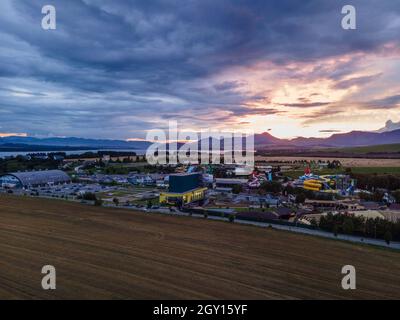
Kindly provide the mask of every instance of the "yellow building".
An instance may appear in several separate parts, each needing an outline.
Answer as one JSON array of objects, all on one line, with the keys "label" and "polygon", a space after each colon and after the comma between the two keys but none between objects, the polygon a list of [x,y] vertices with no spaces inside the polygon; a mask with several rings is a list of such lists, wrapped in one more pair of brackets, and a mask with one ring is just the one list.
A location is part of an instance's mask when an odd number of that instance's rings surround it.
[{"label": "yellow building", "polygon": [[199,201],[204,199],[207,188],[198,188],[184,192],[179,193],[175,192],[168,192],[160,193],[160,203],[164,203],[173,204],[179,202],[183,204],[187,204],[195,201]]}]

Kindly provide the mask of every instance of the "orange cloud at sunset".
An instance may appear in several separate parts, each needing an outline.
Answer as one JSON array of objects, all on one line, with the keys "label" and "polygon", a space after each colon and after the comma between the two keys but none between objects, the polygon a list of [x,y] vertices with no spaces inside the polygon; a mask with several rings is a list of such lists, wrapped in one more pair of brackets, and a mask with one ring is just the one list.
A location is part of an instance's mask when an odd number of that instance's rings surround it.
[{"label": "orange cloud at sunset", "polygon": [[27,134],[25,133],[1,133],[0,131],[0,138],[7,137],[16,136],[23,137],[27,137]]},{"label": "orange cloud at sunset", "polygon": [[272,135],[282,138],[292,138],[297,136],[318,137],[328,136],[335,132],[346,132],[356,130],[368,131],[377,130],[384,125],[387,120],[400,121],[400,56],[398,48],[390,46],[374,53],[358,53],[330,58],[279,65],[266,61],[250,66],[239,66],[225,70],[214,79],[214,81],[240,84],[235,90],[248,97],[245,103],[260,112],[243,113],[233,121],[243,126],[251,127],[257,132],[265,132],[269,127]]}]

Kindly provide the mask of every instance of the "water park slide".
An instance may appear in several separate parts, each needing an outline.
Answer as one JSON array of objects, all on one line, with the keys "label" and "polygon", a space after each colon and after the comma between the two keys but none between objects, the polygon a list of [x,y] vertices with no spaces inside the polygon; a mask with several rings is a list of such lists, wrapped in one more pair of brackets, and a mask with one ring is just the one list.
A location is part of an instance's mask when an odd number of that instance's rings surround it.
[{"label": "water park slide", "polygon": [[312,179],[304,181],[303,188],[309,190],[316,191],[320,191],[323,185],[322,183],[317,180],[310,180]]}]

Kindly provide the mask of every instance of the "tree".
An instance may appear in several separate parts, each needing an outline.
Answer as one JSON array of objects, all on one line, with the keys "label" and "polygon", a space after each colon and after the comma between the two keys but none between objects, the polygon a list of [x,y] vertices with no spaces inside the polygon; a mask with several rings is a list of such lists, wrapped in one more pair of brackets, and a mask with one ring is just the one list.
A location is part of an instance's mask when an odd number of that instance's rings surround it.
[{"label": "tree", "polygon": [[237,194],[241,193],[243,188],[242,189],[242,185],[234,185],[232,188],[232,193]]},{"label": "tree", "polygon": [[113,197],[113,202],[117,207],[119,204],[119,199],[115,197],[114,199]]},{"label": "tree", "polygon": [[295,201],[297,204],[304,203],[306,199],[306,195],[304,193],[300,193],[296,196],[296,200]]},{"label": "tree", "polygon": [[96,201],[97,199],[96,195],[93,193],[89,192],[85,192],[82,196],[83,201],[84,200],[91,201]]},{"label": "tree", "polygon": [[386,231],[384,235],[384,239],[387,244],[389,245],[392,240],[392,233],[390,231]]},{"label": "tree", "polygon": [[318,224],[317,220],[313,217],[312,219],[311,217],[310,224],[315,227],[319,225]]},{"label": "tree", "polygon": [[393,192],[393,195],[397,203],[400,203],[400,190],[397,190]]},{"label": "tree", "polygon": [[335,224],[333,226],[332,232],[333,231],[335,237],[339,236],[338,235],[338,226],[339,225]]},{"label": "tree", "polygon": [[350,218],[346,218],[343,223],[342,228],[342,229],[345,234],[352,234],[354,231],[354,224],[352,219]]},{"label": "tree", "polygon": [[273,181],[266,181],[261,184],[260,188],[267,192],[276,193],[278,193],[282,191],[282,186],[279,182]]}]

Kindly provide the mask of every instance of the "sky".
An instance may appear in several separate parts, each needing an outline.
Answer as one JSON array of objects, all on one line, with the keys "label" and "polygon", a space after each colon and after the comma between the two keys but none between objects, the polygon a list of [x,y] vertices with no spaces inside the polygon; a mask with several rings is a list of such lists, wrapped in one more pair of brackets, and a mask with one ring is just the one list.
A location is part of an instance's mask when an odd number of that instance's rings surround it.
[{"label": "sky", "polygon": [[[267,132],[279,138],[308,137],[324,137],[336,133],[357,130],[371,131],[381,129],[389,121],[400,122],[400,3],[396,0],[217,0],[150,0],[142,1],[114,0],[0,0],[0,136],[16,134],[40,137],[65,136],[118,139],[144,139],[147,130],[167,128],[170,120],[177,120],[181,130],[194,131],[210,128],[224,130],[253,130],[258,133]],[[345,30],[341,27],[342,7],[350,3],[356,8],[357,30]],[[42,7],[48,4],[54,5],[57,13],[57,30],[42,30]]]}]

